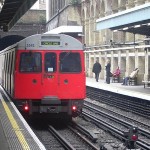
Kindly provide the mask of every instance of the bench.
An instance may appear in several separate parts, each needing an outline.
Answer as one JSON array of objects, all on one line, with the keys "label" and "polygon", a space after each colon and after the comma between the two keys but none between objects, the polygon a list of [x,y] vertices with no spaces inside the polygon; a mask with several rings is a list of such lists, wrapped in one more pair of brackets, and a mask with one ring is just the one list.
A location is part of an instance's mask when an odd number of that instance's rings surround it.
[{"label": "bench", "polygon": [[135,78],[129,78],[128,83],[130,85],[137,85],[137,77],[133,77]]},{"label": "bench", "polygon": [[144,89],[147,85],[148,88],[150,85],[150,81],[142,81],[143,85],[144,83]]},{"label": "bench", "polygon": [[118,84],[120,80],[120,76],[112,76],[112,83],[115,82],[113,83],[118,82]]}]

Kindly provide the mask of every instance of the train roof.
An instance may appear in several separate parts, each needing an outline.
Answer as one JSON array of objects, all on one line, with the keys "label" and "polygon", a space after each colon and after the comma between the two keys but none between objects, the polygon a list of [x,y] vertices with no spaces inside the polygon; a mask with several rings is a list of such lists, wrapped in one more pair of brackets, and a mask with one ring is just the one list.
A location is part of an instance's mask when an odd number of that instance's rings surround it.
[{"label": "train roof", "polygon": [[33,35],[26,38],[6,48],[2,51],[0,53],[4,53],[3,52],[11,49],[15,47],[20,50],[83,50],[83,44],[78,40],[68,35],[62,34],[35,34],[37,35]]},{"label": "train roof", "polygon": [[17,44],[18,49],[35,50],[83,50],[83,44],[78,40],[68,35],[62,34],[35,34],[37,35],[33,35],[22,40]]}]

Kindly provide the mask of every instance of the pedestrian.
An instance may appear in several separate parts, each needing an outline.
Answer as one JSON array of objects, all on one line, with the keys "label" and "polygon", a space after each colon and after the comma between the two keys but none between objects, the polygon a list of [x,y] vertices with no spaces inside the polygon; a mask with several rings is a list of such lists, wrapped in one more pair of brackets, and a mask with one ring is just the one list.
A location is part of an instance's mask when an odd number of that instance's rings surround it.
[{"label": "pedestrian", "polygon": [[98,82],[100,71],[101,73],[101,65],[98,61],[97,59],[96,62],[93,66],[92,72],[96,74],[95,75],[96,82]]},{"label": "pedestrian", "polygon": [[108,60],[107,63],[106,67],[105,65],[106,69],[106,83],[109,84],[110,84],[110,76],[111,74],[110,69],[111,67],[110,60]]}]

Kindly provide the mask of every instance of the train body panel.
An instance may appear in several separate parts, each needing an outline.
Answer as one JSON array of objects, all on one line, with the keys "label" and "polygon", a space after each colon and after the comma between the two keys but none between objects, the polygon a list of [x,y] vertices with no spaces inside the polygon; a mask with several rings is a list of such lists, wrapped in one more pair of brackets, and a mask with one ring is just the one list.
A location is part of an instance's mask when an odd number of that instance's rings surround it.
[{"label": "train body panel", "polygon": [[19,43],[0,52],[1,63],[0,76],[1,84],[9,94],[13,97],[16,104],[20,109],[26,111],[30,114],[39,113],[43,113],[58,114],[65,113],[69,116],[77,116],[82,110],[83,105],[83,101],[86,95],[85,86],[84,55],[82,45],[79,41],[69,36],[65,35],[34,35],[19,42]]}]

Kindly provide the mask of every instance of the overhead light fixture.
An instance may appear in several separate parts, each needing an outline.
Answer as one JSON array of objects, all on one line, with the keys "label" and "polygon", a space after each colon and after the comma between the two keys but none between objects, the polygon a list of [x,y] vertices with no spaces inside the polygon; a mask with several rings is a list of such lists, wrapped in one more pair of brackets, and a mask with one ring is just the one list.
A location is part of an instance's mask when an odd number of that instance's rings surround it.
[{"label": "overhead light fixture", "polygon": [[83,34],[78,34],[78,36],[86,36]]},{"label": "overhead light fixture", "polygon": [[113,30],[113,32],[117,32],[119,30]]},{"label": "overhead light fixture", "polygon": [[142,25],[135,25],[134,28],[138,28]]},{"label": "overhead light fixture", "polygon": [[124,28],[122,29],[125,30],[129,29],[130,28],[126,27]]}]

